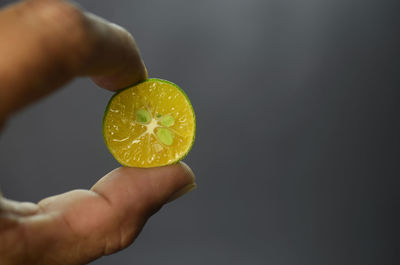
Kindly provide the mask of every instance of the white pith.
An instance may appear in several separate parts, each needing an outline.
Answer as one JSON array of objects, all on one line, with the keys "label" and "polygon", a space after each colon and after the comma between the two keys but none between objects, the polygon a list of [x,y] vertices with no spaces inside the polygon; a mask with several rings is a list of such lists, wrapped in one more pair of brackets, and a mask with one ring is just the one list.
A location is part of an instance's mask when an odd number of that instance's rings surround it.
[{"label": "white pith", "polygon": [[147,124],[142,124],[146,127],[146,131],[145,134],[154,134],[154,130],[158,127],[161,127],[158,125],[158,121],[156,119],[152,118],[152,120]]}]

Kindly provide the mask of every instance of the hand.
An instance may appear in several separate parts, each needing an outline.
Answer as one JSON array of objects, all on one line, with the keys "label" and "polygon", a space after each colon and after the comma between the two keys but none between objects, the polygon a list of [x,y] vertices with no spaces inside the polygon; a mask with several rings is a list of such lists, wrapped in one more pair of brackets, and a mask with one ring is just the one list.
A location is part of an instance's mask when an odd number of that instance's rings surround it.
[{"label": "hand", "polygon": [[[16,202],[0,197],[0,265],[28,265],[70,265],[85,264],[103,255],[111,254],[128,246],[136,237],[148,218],[169,201],[182,195],[195,187],[193,174],[185,164],[180,163],[172,166],[149,169],[129,168],[118,168],[106,175],[89,190],[76,190],[44,199],[37,204]],[[67,2],[59,0],[30,0],[8,7],[0,12],[0,123],[4,123],[15,111],[44,96],[77,76],[88,75],[101,87],[111,90],[116,90],[138,82],[147,78],[147,73],[132,36],[119,26],[107,22],[100,18],[82,11],[77,7]]]}]

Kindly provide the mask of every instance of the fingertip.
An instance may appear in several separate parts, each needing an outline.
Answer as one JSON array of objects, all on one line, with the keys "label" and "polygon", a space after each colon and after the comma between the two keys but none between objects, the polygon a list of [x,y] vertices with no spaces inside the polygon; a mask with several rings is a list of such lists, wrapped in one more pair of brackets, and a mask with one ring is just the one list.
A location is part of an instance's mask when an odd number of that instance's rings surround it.
[{"label": "fingertip", "polygon": [[153,168],[143,168],[123,167],[113,170],[95,184],[92,190],[102,195],[106,198],[113,204],[125,209],[139,209],[140,212],[150,213],[148,216],[152,214],[162,207],[166,203],[183,195],[191,190],[195,187],[195,178],[193,172],[188,165],[182,162],[172,165]]},{"label": "fingertip", "polygon": [[[116,66],[113,70],[112,68],[106,73],[101,73],[92,76],[92,80],[99,86],[111,91],[117,91],[126,87],[134,85],[148,78],[148,73],[140,52],[133,36],[124,28],[114,23],[108,23],[108,26],[113,29],[114,40],[109,38],[109,42],[119,42],[119,48],[113,52],[115,54],[104,55],[108,58],[108,62],[115,61],[114,65]],[[92,15],[93,19],[98,21],[102,19]]]},{"label": "fingertip", "polygon": [[[164,167],[160,167],[160,169],[164,169],[167,173],[164,177],[161,173],[160,177],[157,177],[160,182],[165,186],[165,191],[159,191],[160,195],[164,193],[161,200],[161,204],[168,203],[177,199],[188,193],[196,188],[198,186],[195,182],[195,176],[191,168],[185,163],[181,161],[181,162],[168,166]],[[169,180],[165,178],[167,176]]]},{"label": "fingertip", "polygon": [[102,76],[92,77],[93,82],[100,87],[114,92],[127,87],[134,85],[143,81],[147,79],[148,77],[147,69],[142,60],[138,65],[134,66],[130,65],[120,71],[114,73],[110,75]]},{"label": "fingertip", "polygon": [[166,203],[167,203],[171,202],[183,196],[188,193],[197,188],[197,184],[195,183],[191,183],[193,184],[189,184],[180,190],[175,193],[168,199]]}]

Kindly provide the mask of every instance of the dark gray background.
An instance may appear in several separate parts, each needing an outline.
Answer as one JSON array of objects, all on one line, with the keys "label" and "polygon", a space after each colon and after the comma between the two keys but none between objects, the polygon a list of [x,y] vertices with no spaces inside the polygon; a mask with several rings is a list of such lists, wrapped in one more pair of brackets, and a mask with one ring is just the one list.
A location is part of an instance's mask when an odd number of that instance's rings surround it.
[{"label": "dark gray background", "polygon": [[[216,264],[269,264],[273,265],[310,264],[400,264],[399,219],[400,131],[399,105],[400,63],[400,22],[398,1],[338,0],[210,0],[196,1],[136,0],[98,1],[79,1],[86,9],[124,26],[134,34],[151,76],[171,80],[185,89],[192,101],[197,115],[198,127],[196,143],[186,161],[197,175],[198,189],[180,200],[166,206],[151,219],[133,246],[117,254],[92,262],[97,265],[110,264],[188,264],[193,265]],[[44,197],[77,188],[88,188],[99,178],[118,165],[103,144],[101,129],[102,114],[111,93],[97,88],[88,79],[79,79],[48,98],[18,114],[8,125],[0,139],[0,168],[1,184],[5,195],[14,199],[36,201]]]}]

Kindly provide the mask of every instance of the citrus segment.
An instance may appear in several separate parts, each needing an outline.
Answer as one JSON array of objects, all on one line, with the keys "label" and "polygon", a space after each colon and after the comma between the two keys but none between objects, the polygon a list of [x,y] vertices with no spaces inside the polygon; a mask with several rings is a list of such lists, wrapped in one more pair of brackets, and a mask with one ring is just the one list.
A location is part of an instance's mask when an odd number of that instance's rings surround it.
[{"label": "citrus segment", "polygon": [[159,141],[168,146],[172,145],[174,140],[174,136],[172,132],[169,129],[165,128],[159,128],[156,133]]},{"label": "citrus segment", "polygon": [[195,118],[193,109],[189,100],[182,90],[177,86],[171,82],[159,79],[148,79],[140,84],[127,88],[115,94],[110,100],[106,109],[103,121],[103,135],[107,146],[112,154],[122,165],[136,167],[153,167],[166,165],[174,163],[182,159],[189,151],[194,141],[195,131]]},{"label": "citrus segment", "polygon": [[166,127],[170,127],[170,126],[174,125],[175,120],[174,119],[171,115],[166,115],[160,118],[160,124]]},{"label": "citrus segment", "polygon": [[140,109],[136,111],[136,118],[137,122],[142,123],[149,123],[151,120],[151,114],[146,110]]}]

